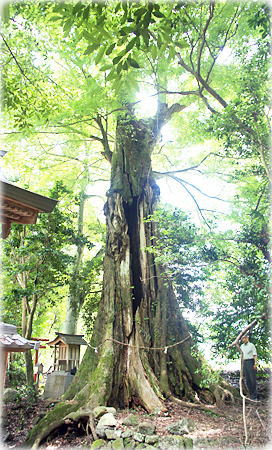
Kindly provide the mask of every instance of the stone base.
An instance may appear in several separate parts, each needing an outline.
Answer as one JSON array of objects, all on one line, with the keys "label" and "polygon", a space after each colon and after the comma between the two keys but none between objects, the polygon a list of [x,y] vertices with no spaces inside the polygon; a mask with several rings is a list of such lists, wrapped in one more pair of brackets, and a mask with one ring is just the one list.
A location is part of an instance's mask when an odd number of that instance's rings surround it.
[{"label": "stone base", "polygon": [[60,399],[61,395],[65,392],[72,381],[74,377],[74,375],[72,375],[68,372],[62,371],[54,371],[47,376],[45,388],[44,393],[43,395],[44,399],[52,398],[56,399]]}]

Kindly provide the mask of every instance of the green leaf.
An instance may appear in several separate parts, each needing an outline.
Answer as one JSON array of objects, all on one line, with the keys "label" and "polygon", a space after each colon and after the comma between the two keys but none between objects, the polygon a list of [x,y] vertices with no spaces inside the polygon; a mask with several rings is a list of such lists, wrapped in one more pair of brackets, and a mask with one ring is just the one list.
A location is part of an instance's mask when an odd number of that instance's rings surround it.
[{"label": "green leaf", "polygon": [[164,14],[163,14],[159,11],[154,11],[153,9],[152,14],[156,17],[161,18],[165,18]]},{"label": "green leaf", "polygon": [[122,53],[117,56],[118,57],[113,58],[113,63],[115,66],[118,62],[119,64],[119,62],[122,58],[124,56],[123,51]]},{"label": "green leaf", "polygon": [[158,50],[156,46],[154,45],[153,44],[150,48],[151,56],[154,58],[156,58],[158,54]]},{"label": "green leaf", "polygon": [[111,69],[111,72],[107,75],[106,80],[109,81],[113,80],[116,76],[116,73],[114,68],[112,71]]},{"label": "green leaf", "polygon": [[126,50],[126,53],[131,50],[134,46],[138,38],[136,37],[134,38],[130,41],[126,47],[125,52]]},{"label": "green leaf", "polygon": [[60,16],[52,16],[50,19],[50,21],[54,22],[62,19],[64,17]]},{"label": "green leaf", "polygon": [[73,8],[72,12],[74,13],[72,14],[77,14],[83,7],[84,9],[84,7],[81,2],[78,2]]},{"label": "green leaf", "polygon": [[111,54],[116,44],[114,43],[110,45],[107,49],[105,53],[107,55]]},{"label": "green leaf", "polygon": [[176,52],[173,46],[170,46],[169,51],[169,58],[172,59],[175,57]]},{"label": "green leaf", "polygon": [[147,9],[146,11],[146,8],[142,7],[134,11],[134,15],[137,16],[141,17],[145,12],[146,14]]},{"label": "green leaf", "polygon": [[115,14],[120,10],[120,3],[117,3],[116,7],[115,8],[115,12],[114,10]]},{"label": "green leaf", "polygon": [[82,34],[85,39],[93,41],[93,35],[86,30],[84,30]]},{"label": "green leaf", "polygon": [[68,34],[71,29],[72,25],[72,22],[70,20],[68,21],[64,24],[63,29],[64,33]]},{"label": "green leaf", "polygon": [[146,46],[148,47],[149,45],[149,38],[150,38],[149,34],[147,30],[142,30],[142,37]]},{"label": "green leaf", "polygon": [[134,28],[134,26],[126,26],[121,28],[119,33],[120,33],[121,36],[126,36],[131,33],[135,31]]},{"label": "green leaf", "polygon": [[148,28],[149,25],[151,20],[151,11],[148,11],[145,15],[143,19],[143,24],[145,28]]},{"label": "green leaf", "polygon": [[117,74],[120,74],[122,70],[123,65],[121,63],[117,65]]},{"label": "green leaf", "polygon": [[128,62],[126,60],[123,65],[123,70],[128,70],[129,66]]},{"label": "green leaf", "polygon": [[103,66],[100,68],[100,71],[104,71],[108,70],[112,68],[112,64],[107,64]]},{"label": "green leaf", "polygon": [[90,6],[87,6],[85,9],[84,13],[83,11],[83,19],[86,20],[88,19],[90,10]]},{"label": "green leaf", "polygon": [[95,58],[95,64],[98,64],[101,60],[104,54],[105,50],[104,46],[101,46],[101,47],[98,52],[97,56]]},{"label": "green leaf", "polygon": [[98,48],[99,46],[99,44],[98,43],[94,43],[94,44],[88,46],[84,53],[84,55],[88,55]]},{"label": "green leaf", "polygon": [[175,42],[175,44],[178,48],[182,49],[190,47],[189,46],[189,45],[185,40],[180,42]]},{"label": "green leaf", "polygon": [[138,68],[140,68],[140,66],[137,61],[129,57],[127,60],[127,61],[131,67]]}]

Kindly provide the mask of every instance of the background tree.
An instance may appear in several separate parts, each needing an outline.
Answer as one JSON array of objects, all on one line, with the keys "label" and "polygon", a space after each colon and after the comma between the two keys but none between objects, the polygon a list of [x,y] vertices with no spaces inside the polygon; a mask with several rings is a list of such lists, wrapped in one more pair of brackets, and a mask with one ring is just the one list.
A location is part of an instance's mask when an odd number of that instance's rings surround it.
[{"label": "background tree", "polygon": [[[44,214],[40,217],[39,222],[31,227],[20,225],[14,226],[11,235],[5,242],[3,268],[12,284],[7,285],[4,303],[20,303],[22,322],[22,336],[29,340],[33,334],[33,322],[36,314],[53,306],[57,300],[56,291],[67,282],[67,267],[71,261],[71,257],[63,250],[71,231],[71,222],[68,216],[63,214],[56,205],[54,212],[49,215]],[[31,351],[25,352],[27,384],[33,385],[33,368]],[[56,198],[64,190],[60,184],[49,193]],[[8,320],[4,313],[4,320]]]},{"label": "background tree", "polygon": [[[71,275],[68,283],[69,287],[66,308],[66,316],[63,328],[63,332],[69,334],[76,334],[78,321],[80,312],[85,300],[94,282],[97,278],[97,274],[94,274],[92,268],[95,267],[99,274],[101,270],[101,257],[104,251],[101,247],[92,258],[89,253],[87,259],[85,254],[85,262],[84,259],[84,250],[93,248],[95,245],[91,242],[89,237],[84,233],[84,212],[86,215],[86,202],[89,196],[87,194],[87,187],[89,183],[89,174],[88,165],[85,161],[85,164],[79,193],[76,199],[76,203],[78,207],[77,220],[77,226],[74,238],[74,243],[76,247],[76,253],[73,264],[71,268]],[[93,224],[92,226],[92,235],[97,237]],[[94,313],[94,309],[92,309],[90,313]],[[99,235],[97,239],[101,239]]]},{"label": "background tree", "polygon": [[[226,347],[226,343],[234,340],[236,330],[243,328],[257,317],[267,313],[268,297],[269,263],[265,258],[268,250],[267,245],[261,240],[263,224],[263,217],[260,212],[255,218],[255,231],[247,228],[245,222],[251,222],[251,215],[246,216],[241,220],[235,219],[235,224],[241,223],[241,232],[225,231],[226,232],[207,231],[196,227],[183,211],[166,206],[162,206],[154,214],[152,219],[158,223],[160,239],[148,249],[165,268],[165,276],[172,279],[180,306],[186,317],[194,316],[197,322],[189,325],[191,333],[198,342],[202,342],[205,335],[205,341],[212,340],[217,354],[235,358],[236,353]],[[269,330],[267,321],[261,321],[256,326],[254,339],[258,347],[259,358],[264,361],[269,362]],[[247,200],[251,197],[247,189]],[[255,194],[256,186],[251,194]],[[251,211],[252,198],[249,205]],[[263,212],[268,210],[266,205]]]}]

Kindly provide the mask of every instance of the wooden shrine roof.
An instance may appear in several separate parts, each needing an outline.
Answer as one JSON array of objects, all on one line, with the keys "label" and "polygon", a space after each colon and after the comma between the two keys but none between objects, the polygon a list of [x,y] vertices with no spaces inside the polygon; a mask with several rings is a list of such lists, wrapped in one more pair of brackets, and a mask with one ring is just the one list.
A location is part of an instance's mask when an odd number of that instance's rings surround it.
[{"label": "wooden shrine roof", "polygon": [[34,344],[30,341],[24,338],[17,333],[17,327],[13,325],[8,324],[1,322],[0,325],[0,349],[7,352],[24,352],[34,348]]},{"label": "wooden shrine roof", "polygon": [[1,205],[1,210],[0,221],[2,224],[2,237],[5,238],[9,235],[10,227],[12,222],[24,224],[32,224],[36,223],[38,213],[48,213],[52,212],[57,202],[56,200],[40,195],[18,187],[5,181],[1,181],[0,195]]},{"label": "wooden shrine roof", "polygon": [[68,334],[57,332],[56,331],[57,336],[55,339],[47,343],[47,345],[53,346],[61,342],[68,345],[72,344],[73,345],[88,345],[86,341],[83,338],[84,335],[78,335]]}]

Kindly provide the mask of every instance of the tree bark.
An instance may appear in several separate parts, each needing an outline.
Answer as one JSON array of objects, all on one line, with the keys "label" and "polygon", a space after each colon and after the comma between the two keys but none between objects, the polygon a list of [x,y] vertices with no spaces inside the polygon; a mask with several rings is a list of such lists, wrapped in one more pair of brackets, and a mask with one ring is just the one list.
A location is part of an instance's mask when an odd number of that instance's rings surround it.
[{"label": "tree bark", "polygon": [[26,366],[26,375],[27,385],[34,388],[34,377],[33,362],[32,357],[31,350],[29,350],[24,353]]},{"label": "tree bark", "polygon": [[82,261],[85,244],[81,242],[81,237],[83,232],[84,220],[84,210],[86,199],[86,188],[88,184],[88,168],[85,167],[85,175],[83,179],[83,183],[82,188],[79,195],[78,218],[77,223],[77,234],[78,240],[76,252],[76,256],[73,271],[69,285],[69,291],[67,299],[66,312],[66,316],[65,321],[63,325],[63,332],[69,334],[76,334],[77,328],[77,324],[81,308],[85,297],[82,298],[80,286],[79,273]]},{"label": "tree bark", "polygon": [[[159,195],[159,189],[152,176],[151,163],[151,153],[162,125],[170,117],[169,108],[160,108],[160,115],[153,120],[136,120],[132,115],[118,119],[116,135],[116,147],[112,157],[112,171],[111,184],[105,209],[107,228],[107,236],[102,297],[91,343],[92,348],[88,348],[78,372],[63,398],[66,402],[66,408],[59,408],[59,418],[61,423],[66,412],[68,418],[72,406],[79,416],[81,410],[99,405],[109,405],[124,408],[142,405],[150,414],[165,410],[164,399],[172,395],[193,402],[199,402],[199,398],[207,399],[206,390],[201,388],[200,359],[192,355],[192,342],[189,335],[187,324],[183,318],[172,287],[152,254],[145,249],[152,244],[157,231],[154,222],[144,220],[152,214]],[[46,428],[51,419],[49,415],[30,436],[28,443],[39,443],[47,434]],[[56,419],[58,406],[52,415],[52,420]],[[215,401],[215,397],[210,393],[210,402]],[[171,107],[173,113],[179,109]]]}]

